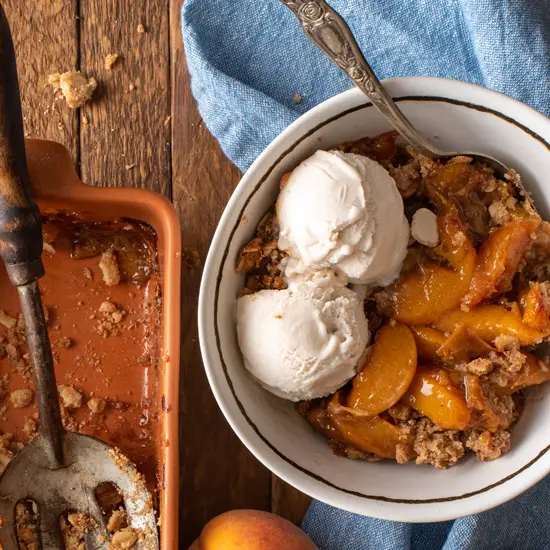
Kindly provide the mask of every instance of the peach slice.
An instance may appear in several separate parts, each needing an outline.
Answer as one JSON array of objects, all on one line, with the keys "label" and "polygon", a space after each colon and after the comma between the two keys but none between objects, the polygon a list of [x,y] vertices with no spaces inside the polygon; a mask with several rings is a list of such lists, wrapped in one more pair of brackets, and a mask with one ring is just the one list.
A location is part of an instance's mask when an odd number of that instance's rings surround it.
[{"label": "peach slice", "polygon": [[435,362],[441,360],[436,351],[445,343],[446,339],[445,335],[440,331],[430,327],[422,326],[412,326],[410,328],[414,336],[417,348],[418,358],[424,361]]},{"label": "peach slice", "polygon": [[396,458],[398,444],[412,445],[412,437],[405,428],[392,424],[378,416],[368,417],[361,412],[341,405],[338,391],[331,400],[328,407],[332,420],[346,443],[364,452],[371,453],[384,458]]},{"label": "peach slice", "polygon": [[446,362],[456,363],[457,362],[467,362],[474,358],[482,357],[488,354],[493,348],[479,337],[473,330],[468,327],[466,323],[461,323],[445,341],[437,351],[437,355]]},{"label": "peach slice", "polygon": [[429,418],[443,429],[465,430],[471,422],[471,412],[468,407],[463,390],[452,379],[452,372],[427,366],[418,367],[415,377],[402,401],[410,406],[423,415]]},{"label": "peach slice", "polygon": [[462,300],[468,307],[473,307],[485,299],[492,297],[497,294],[509,290],[512,280],[527,249],[532,241],[532,235],[537,230],[541,223],[540,219],[520,219],[508,222],[493,232],[482,245],[478,253],[475,271],[471,281],[469,290]]},{"label": "peach slice", "polygon": [[373,349],[368,361],[353,380],[353,384],[347,400],[348,406],[374,416],[386,410],[398,402],[407,390],[414,376],[417,365],[417,351],[414,337],[410,329],[401,324],[395,324],[395,326],[389,325],[384,326],[377,332]]},{"label": "peach slice", "polygon": [[343,441],[342,436],[332,420],[331,416],[326,407],[314,407],[307,412],[306,417],[309,423],[318,431],[330,439],[334,439],[339,441]]},{"label": "peach slice", "polygon": [[514,379],[510,380],[507,386],[502,390],[504,393],[511,394],[531,386],[540,384],[549,380],[550,380],[550,368],[542,361],[529,352],[523,352],[527,359],[525,364]]},{"label": "peach slice", "polygon": [[544,331],[542,330],[548,329],[550,322],[548,305],[538,283],[532,283],[528,291],[522,296],[521,301],[523,313],[522,319],[523,323],[534,329]]},{"label": "peach slice", "polygon": [[478,307],[468,312],[458,309],[443,314],[433,325],[436,329],[446,332],[453,332],[459,325],[464,324],[474,332],[481,339],[489,343],[502,334],[517,338],[521,346],[525,346],[536,343],[549,334],[550,330],[538,331],[524,324],[517,308],[510,310],[500,305],[487,305]]},{"label": "peach slice", "polygon": [[432,323],[445,312],[458,307],[464,295],[468,290],[475,267],[476,257],[475,249],[467,236],[465,228],[458,214],[455,204],[448,204],[443,214],[438,217],[438,225],[441,238],[441,245],[435,251],[452,266],[449,268],[436,264],[419,267],[420,269],[402,277],[395,285],[388,290],[393,306],[393,312],[396,319],[401,322],[408,325],[424,325]]}]

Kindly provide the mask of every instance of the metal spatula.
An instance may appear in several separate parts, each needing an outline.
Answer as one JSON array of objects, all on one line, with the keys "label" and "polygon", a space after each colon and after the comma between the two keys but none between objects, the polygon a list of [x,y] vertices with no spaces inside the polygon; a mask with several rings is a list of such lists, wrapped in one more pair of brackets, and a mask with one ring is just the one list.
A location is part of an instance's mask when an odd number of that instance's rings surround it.
[{"label": "metal spatula", "polygon": [[66,432],[62,425],[51,349],[37,281],[45,274],[41,259],[42,247],[41,216],[33,199],[27,172],[21,110],[14,50],[9,28],[4,12],[0,5],[0,254],[4,260],[11,283],[17,287],[24,319],[40,417],[40,436],[17,453],[8,464],[0,479],[0,512],[3,521],[0,538],[4,550],[19,549],[15,523],[15,509],[18,502],[31,500],[37,513],[38,534],[42,550],[58,550],[64,547],[60,526],[60,516],[67,512],[80,512],[95,519],[96,526],[91,527],[86,536],[87,549],[107,549],[109,540],[103,516],[94,492],[102,483],[113,483],[123,497],[129,526],[140,536],[131,548],[151,550],[159,547],[155,517],[150,494],[143,479],[127,459],[99,439],[79,434]]}]

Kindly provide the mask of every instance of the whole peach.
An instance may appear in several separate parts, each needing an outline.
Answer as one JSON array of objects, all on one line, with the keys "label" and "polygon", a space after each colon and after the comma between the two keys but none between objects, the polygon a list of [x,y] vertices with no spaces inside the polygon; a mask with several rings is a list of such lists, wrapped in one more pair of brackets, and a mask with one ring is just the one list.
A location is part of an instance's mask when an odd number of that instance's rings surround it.
[{"label": "whole peach", "polygon": [[222,514],[209,521],[203,529],[199,538],[188,550],[318,550],[309,537],[297,527],[290,522],[276,515],[266,512],[254,510],[233,510]]}]

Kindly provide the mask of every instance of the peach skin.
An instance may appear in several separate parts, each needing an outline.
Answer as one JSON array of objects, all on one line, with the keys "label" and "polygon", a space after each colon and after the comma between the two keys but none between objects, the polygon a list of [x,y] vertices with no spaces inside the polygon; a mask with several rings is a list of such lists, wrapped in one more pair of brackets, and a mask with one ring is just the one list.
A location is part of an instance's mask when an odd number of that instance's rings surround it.
[{"label": "peach skin", "polygon": [[397,445],[412,445],[411,437],[406,429],[395,425],[378,416],[370,417],[361,410],[349,408],[340,404],[340,392],[337,392],[330,401],[328,408],[331,418],[339,433],[338,440],[367,453],[373,453],[381,457],[396,459]]},{"label": "peach skin", "polygon": [[453,310],[445,313],[433,324],[434,328],[444,332],[453,332],[459,325],[464,324],[485,342],[489,343],[502,334],[517,338],[521,346],[525,346],[537,343],[550,333],[549,329],[541,331],[532,328],[523,322],[516,303],[514,301],[515,308],[509,309],[501,305],[491,305],[479,306],[467,312],[460,309]]},{"label": "peach skin", "polygon": [[447,339],[444,333],[431,327],[421,326],[416,326],[414,327],[410,327],[415,339],[418,355],[418,359],[427,362],[438,362],[440,358],[437,352]]},{"label": "peach skin", "polygon": [[403,325],[398,323],[394,326],[386,325],[377,332],[373,350],[369,360],[353,380],[353,384],[347,400],[348,406],[355,408],[374,416],[386,410],[399,401],[408,388],[416,371],[417,363],[417,351],[414,337],[410,329]]},{"label": "peach skin", "polygon": [[537,330],[543,330],[547,329],[550,321],[549,314],[549,307],[546,299],[541,290],[539,283],[531,283],[530,287],[521,297],[520,302],[523,313],[522,317],[523,323]]},{"label": "peach skin", "polygon": [[428,366],[423,366],[418,368],[408,392],[403,397],[402,401],[433,421],[444,429],[464,430],[469,426],[471,419],[471,413],[466,402],[464,391],[450,380],[451,373],[442,369],[432,368]]},{"label": "peach skin", "polygon": [[210,520],[203,529],[199,537],[188,550],[318,550],[317,547],[305,533],[289,521],[278,516],[264,511],[243,509],[228,511]]},{"label": "peach skin", "polygon": [[515,220],[507,223],[493,232],[482,245],[477,256],[476,268],[470,284],[470,289],[463,299],[463,303],[469,307],[473,307],[485,299],[492,297],[499,293],[509,290],[512,280],[533,239],[533,235],[540,225],[542,220],[533,218]]}]

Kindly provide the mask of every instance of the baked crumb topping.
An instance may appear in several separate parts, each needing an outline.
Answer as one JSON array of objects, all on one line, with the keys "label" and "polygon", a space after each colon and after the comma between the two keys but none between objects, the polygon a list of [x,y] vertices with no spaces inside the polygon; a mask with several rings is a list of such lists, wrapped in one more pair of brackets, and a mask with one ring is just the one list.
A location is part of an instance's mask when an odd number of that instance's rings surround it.
[{"label": "baked crumb topping", "polygon": [[58,73],[49,74],[48,81],[55,89],[60,89],[65,99],[68,106],[73,109],[79,108],[86,104],[91,98],[93,93],[97,86],[97,81],[94,77],[87,78],[79,71],[71,71],[60,74]]}]

